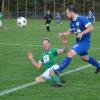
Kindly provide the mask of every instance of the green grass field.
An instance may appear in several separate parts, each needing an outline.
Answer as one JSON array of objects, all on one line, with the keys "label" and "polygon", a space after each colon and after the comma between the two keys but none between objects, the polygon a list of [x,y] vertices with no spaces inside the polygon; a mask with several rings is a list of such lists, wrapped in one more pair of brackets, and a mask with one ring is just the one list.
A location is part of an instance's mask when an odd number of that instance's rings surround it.
[{"label": "green grass field", "polygon": [[[54,47],[61,47],[62,45],[61,41],[58,37],[58,33],[64,31],[69,28],[68,27],[69,22],[65,21],[64,21],[62,25],[56,25],[56,22],[54,21],[50,24],[52,24],[51,28],[51,32],[47,33],[44,27],[44,21],[42,20],[29,20],[28,22],[28,26],[24,28],[17,27],[16,24],[16,20],[14,19],[10,19],[8,20],[4,20],[4,22],[7,27],[7,31],[2,31],[4,30],[0,29],[0,93],[5,90],[14,88],[21,85],[32,82],[36,76],[40,75],[44,70],[42,69],[38,70],[34,68],[34,67],[27,58],[27,53],[28,51],[32,51],[34,56],[37,60],[43,51],[42,48],[41,43],[42,39],[46,37],[50,38]],[[100,74],[94,75],[95,67],[92,66],[83,70],[68,74],[67,74],[63,76],[66,81],[65,86],[61,88],[56,88],[51,86],[51,82],[49,80],[45,83],[33,85],[29,87],[1,96],[0,95],[0,100],[100,100]],[[93,33],[92,34],[92,43],[91,48],[89,52],[91,56],[93,56],[98,60],[100,60],[100,29],[99,31],[100,22],[96,22],[94,25],[95,29]],[[68,68],[64,70],[64,72],[68,71],[73,70],[82,66],[88,65],[88,63],[82,62],[79,57],[80,56],[75,56],[77,57],[74,57],[72,62]],[[68,37],[69,41],[68,45],[70,49],[71,48],[75,42],[75,40],[74,36],[70,36],[72,37]],[[63,54],[59,56],[58,63],[62,62],[66,55],[67,54]]]}]

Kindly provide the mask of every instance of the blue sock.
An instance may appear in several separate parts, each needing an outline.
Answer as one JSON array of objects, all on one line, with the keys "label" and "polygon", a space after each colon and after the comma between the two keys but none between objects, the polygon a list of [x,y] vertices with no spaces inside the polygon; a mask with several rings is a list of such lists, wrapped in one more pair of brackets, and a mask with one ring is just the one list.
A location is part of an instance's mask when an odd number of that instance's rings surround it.
[{"label": "blue sock", "polygon": [[71,63],[72,59],[71,57],[66,57],[66,58],[62,63],[61,65],[60,63],[60,67],[57,71],[60,73],[62,71]]},{"label": "blue sock", "polygon": [[94,58],[90,57],[89,58],[88,63],[92,64],[93,65],[98,68],[99,66],[100,68],[100,65]]}]

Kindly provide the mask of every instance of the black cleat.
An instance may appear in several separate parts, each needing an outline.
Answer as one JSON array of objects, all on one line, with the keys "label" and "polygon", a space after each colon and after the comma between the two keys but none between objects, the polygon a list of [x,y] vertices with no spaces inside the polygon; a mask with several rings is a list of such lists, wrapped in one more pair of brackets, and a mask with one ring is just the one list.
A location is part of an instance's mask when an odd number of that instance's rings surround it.
[{"label": "black cleat", "polygon": [[56,83],[51,86],[58,87],[64,87],[64,84],[62,83]]},{"label": "black cleat", "polygon": [[62,83],[66,83],[66,81],[61,77],[59,72],[58,71],[53,69],[54,73],[58,76],[59,76]]},{"label": "black cleat", "polygon": [[95,74],[99,73],[100,72],[100,68],[97,68],[95,72]]},{"label": "black cleat", "polygon": [[66,82],[60,75],[60,79],[62,83],[66,83]]}]

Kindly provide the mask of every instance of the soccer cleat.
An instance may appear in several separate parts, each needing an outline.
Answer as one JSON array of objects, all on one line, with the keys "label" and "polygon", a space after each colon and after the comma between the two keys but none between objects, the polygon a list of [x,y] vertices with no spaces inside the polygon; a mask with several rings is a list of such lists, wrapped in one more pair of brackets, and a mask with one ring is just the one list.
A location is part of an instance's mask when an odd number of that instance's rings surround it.
[{"label": "soccer cleat", "polygon": [[61,77],[59,72],[58,71],[53,69],[54,73],[58,76],[60,77],[60,81],[63,83],[66,83],[66,81]]},{"label": "soccer cleat", "polygon": [[64,84],[62,83],[56,83],[52,85],[55,87],[64,87]]},{"label": "soccer cleat", "polygon": [[100,68],[98,67],[95,72],[95,74],[99,73],[100,72]]},{"label": "soccer cleat", "polygon": [[60,79],[62,83],[66,83],[66,82],[60,75]]}]

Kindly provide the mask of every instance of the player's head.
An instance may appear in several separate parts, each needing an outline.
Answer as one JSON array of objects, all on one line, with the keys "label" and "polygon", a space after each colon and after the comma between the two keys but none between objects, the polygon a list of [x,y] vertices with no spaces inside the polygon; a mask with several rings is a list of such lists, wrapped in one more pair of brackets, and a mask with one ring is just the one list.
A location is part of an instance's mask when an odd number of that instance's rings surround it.
[{"label": "player's head", "polygon": [[74,5],[69,5],[66,9],[66,15],[69,19],[73,19],[74,15],[78,12],[77,11]]},{"label": "player's head", "polygon": [[91,12],[93,11],[89,10],[89,14],[93,13]]},{"label": "player's head", "polygon": [[57,14],[58,15],[60,15],[58,11]]},{"label": "player's head", "polygon": [[48,9],[47,14],[50,14],[50,11]]},{"label": "player's head", "polygon": [[51,42],[48,38],[44,38],[42,42],[42,43],[44,50],[50,50],[51,46]]}]

